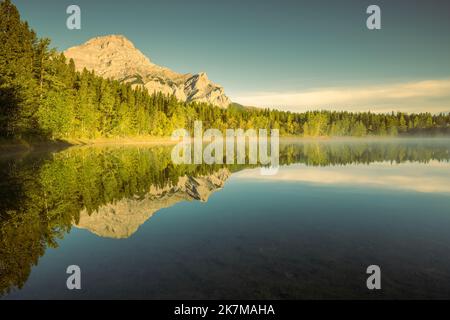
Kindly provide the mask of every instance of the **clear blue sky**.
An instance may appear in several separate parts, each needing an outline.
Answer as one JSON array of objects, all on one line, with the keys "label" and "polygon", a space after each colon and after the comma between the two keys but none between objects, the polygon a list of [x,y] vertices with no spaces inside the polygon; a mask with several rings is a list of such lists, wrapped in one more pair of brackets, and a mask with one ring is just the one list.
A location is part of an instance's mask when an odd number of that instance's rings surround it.
[{"label": "clear blue sky", "polygon": [[[375,92],[379,86],[391,84],[397,86],[412,82],[445,80],[450,78],[450,0],[421,1],[409,0],[382,1],[378,0],[311,0],[307,1],[267,0],[252,1],[246,0],[199,1],[159,0],[129,0],[125,1],[85,0],[13,0],[20,10],[23,19],[27,20],[39,35],[51,38],[54,46],[62,50],[82,43],[94,36],[109,34],[124,34],[155,63],[169,67],[178,72],[206,72],[212,80],[224,86],[230,96],[251,103],[255,95],[271,93],[281,94],[306,92],[328,88],[357,88],[361,90],[363,85]],[[72,32],[66,28],[66,7],[71,4],[78,4],[82,10],[82,30]],[[380,5],[382,12],[382,30],[371,31],[366,28],[366,8],[371,4]],[[445,97],[437,96],[433,100],[441,99],[440,108],[445,107],[447,102]],[[293,101],[286,99],[286,106]],[[255,103],[262,102],[256,98]]]}]

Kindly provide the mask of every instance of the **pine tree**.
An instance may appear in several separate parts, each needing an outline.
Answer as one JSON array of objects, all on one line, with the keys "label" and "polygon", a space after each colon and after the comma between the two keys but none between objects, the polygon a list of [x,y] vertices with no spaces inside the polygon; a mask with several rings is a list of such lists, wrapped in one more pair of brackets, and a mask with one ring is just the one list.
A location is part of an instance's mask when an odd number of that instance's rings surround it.
[{"label": "pine tree", "polygon": [[0,135],[11,137],[19,137],[25,134],[36,130],[35,115],[37,109],[36,90],[37,84],[33,73],[34,57],[34,52],[33,47],[36,41],[36,37],[33,31],[29,29],[27,23],[21,22],[19,13],[16,8],[9,0],[6,0],[0,3]]}]

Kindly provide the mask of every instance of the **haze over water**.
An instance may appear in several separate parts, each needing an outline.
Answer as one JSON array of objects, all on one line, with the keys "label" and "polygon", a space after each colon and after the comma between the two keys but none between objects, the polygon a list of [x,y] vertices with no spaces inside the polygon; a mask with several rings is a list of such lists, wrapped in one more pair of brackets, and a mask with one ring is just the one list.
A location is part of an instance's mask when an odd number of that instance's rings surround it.
[{"label": "haze over water", "polygon": [[[171,146],[75,147],[55,153],[38,153],[0,158],[0,194],[3,201],[0,206],[0,293],[4,299],[33,298],[121,298],[188,299],[355,298],[450,298],[450,139],[395,139],[353,140],[315,142],[287,139],[280,145],[280,170],[276,176],[262,176],[257,166],[174,166],[170,160]],[[366,289],[366,268],[373,264],[381,266],[383,290],[375,292]],[[74,263],[82,269],[82,291],[69,291],[66,287],[66,268]]]}]

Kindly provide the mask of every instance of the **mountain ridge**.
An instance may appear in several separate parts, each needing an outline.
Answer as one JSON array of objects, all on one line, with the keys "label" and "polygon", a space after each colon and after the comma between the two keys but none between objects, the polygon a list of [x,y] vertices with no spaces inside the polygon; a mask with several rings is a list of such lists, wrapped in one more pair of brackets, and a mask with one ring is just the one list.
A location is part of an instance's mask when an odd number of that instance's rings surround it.
[{"label": "mountain ridge", "polygon": [[154,63],[138,49],[129,39],[122,35],[107,35],[92,38],[83,44],[69,48],[64,53],[67,58],[74,60],[76,68],[79,72],[85,68],[90,71],[94,71],[97,75],[128,83],[135,87],[145,88],[150,94],[158,92],[169,95],[174,95],[178,100],[189,102],[206,102],[226,109],[232,102],[226,95],[223,87],[211,81],[205,72],[194,74],[189,73],[185,74],[178,73],[166,67],[160,66]]}]

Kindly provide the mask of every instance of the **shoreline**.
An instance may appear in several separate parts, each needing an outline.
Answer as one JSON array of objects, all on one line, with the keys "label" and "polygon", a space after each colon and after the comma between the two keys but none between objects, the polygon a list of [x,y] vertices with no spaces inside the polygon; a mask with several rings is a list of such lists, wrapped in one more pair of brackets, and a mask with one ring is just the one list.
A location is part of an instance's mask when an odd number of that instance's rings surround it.
[{"label": "shoreline", "polygon": [[58,140],[56,141],[38,141],[16,140],[0,140],[0,157],[8,156],[12,155],[25,153],[30,152],[60,151],[69,147],[73,146],[73,144],[67,141]]},{"label": "shoreline", "polygon": [[26,140],[22,139],[8,140],[0,140],[0,157],[31,152],[56,151],[60,151],[71,147],[92,146],[124,145],[165,145],[176,144],[178,141],[172,141],[170,137],[137,137],[135,138],[109,138],[87,139],[78,139],[58,140],[54,141],[50,140]]},{"label": "shoreline", "polygon": [[[144,137],[101,138],[91,139],[78,139],[58,140],[54,141],[50,140],[46,141],[38,140],[0,140],[0,157],[27,152],[52,151],[59,151],[70,147],[93,146],[134,145],[173,145],[179,143],[181,140],[172,140],[171,137]],[[294,141],[314,142],[363,141],[369,140],[374,141],[390,141],[408,139],[421,139],[425,140],[432,139],[449,139],[450,136],[443,135],[441,136],[396,136],[392,137],[388,136],[376,136],[354,137],[350,136],[344,137],[333,137],[325,136],[315,137],[293,136],[282,136],[278,139],[285,142]]]},{"label": "shoreline", "polygon": [[172,141],[170,137],[155,137],[147,136],[149,137],[142,136],[144,137],[121,137],[107,138],[85,139],[70,139],[66,141],[73,146],[79,146],[114,145],[150,145],[159,144],[164,145],[171,144],[175,144],[179,141]]}]

